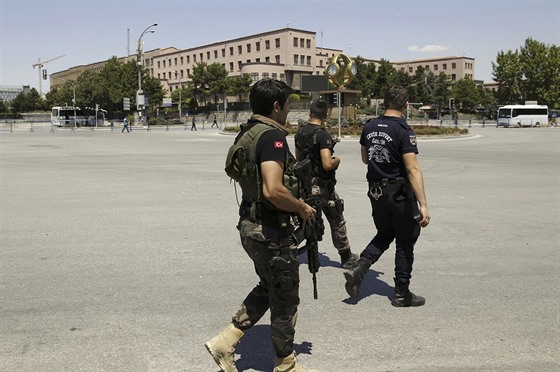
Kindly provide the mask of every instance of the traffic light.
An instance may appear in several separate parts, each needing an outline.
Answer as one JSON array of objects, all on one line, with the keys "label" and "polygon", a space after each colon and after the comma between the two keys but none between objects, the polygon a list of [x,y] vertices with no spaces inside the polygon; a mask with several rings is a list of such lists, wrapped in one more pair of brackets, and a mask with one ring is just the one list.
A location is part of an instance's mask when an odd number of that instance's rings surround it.
[{"label": "traffic light", "polygon": [[455,108],[455,100],[454,98],[450,98],[449,101],[449,108],[450,110],[454,110]]},{"label": "traffic light", "polygon": [[47,70],[43,69],[42,72],[42,74],[43,80],[47,80]]},{"label": "traffic light", "polygon": [[334,93],[333,96],[333,104],[336,106],[338,106],[338,102],[339,94],[338,92],[336,93]]}]

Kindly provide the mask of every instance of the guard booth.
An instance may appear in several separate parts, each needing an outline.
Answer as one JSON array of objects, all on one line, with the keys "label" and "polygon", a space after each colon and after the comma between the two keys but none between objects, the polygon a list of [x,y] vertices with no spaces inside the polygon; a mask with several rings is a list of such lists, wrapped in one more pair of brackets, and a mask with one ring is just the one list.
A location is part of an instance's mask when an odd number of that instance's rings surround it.
[{"label": "guard booth", "polygon": [[[327,117],[331,119],[339,119],[339,109],[340,111],[340,117],[346,120],[356,120],[358,111],[358,95],[362,92],[358,90],[347,90],[342,87],[338,90],[330,90],[320,91],[321,96],[324,97],[328,105],[328,110]],[[340,102],[337,101],[337,93],[340,93]]]}]

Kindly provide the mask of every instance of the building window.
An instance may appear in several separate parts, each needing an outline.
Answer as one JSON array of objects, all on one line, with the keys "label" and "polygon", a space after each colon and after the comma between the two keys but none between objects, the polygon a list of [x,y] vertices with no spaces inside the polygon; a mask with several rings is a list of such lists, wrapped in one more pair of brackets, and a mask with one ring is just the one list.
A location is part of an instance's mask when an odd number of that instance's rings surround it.
[{"label": "building window", "polygon": [[270,63],[270,57],[266,56],[268,57],[265,57],[265,61],[266,63]]},{"label": "building window", "polygon": [[295,37],[293,39],[293,45],[294,47],[298,47],[298,39],[299,38]]},{"label": "building window", "polygon": [[193,54],[193,63],[196,63],[197,61],[196,54]]},{"label": "building window", "polygon": [[305,44],[303,43],[305,43],[305,39],[304,38],[300,38],[300,47],[303,48]]},{"label": "building window", "polygon": [[256,58],[255,62],[258,63],[260,63],[260,58]]},{"label": "building window", "polygon": [[276,64],[280,64],[280,55],[276,55],[275,58],[275,62]]},{"label": "building window", "polygon": [[190,56],[187,56],[186,59],[187,63],[190,63]]},{"label": "building window", "polygon": [[251,51],[251,44],[248,43],[246,46],[247,52],[248,53],[252,52]]},{"label": "building window", "polygon": [[309,39],[306,40],[306,45],[307,49],[310,49],[311,47],[311,40]]},{"label": "building window", "polygon": [[187,76],[190,77],[190,69],[187,69]]},{"label": "building window", "polygon": [[218,57],[218,51],[216,50],[214,50],[214,59],[217,59]]},{"label": "building window", "polygon": [[231,62],[230,61],[229,66],[230,71],[234,71],[234,64],[235,63]]},{"label": "building window", "polygon": [[298,63],[298,61],[299,59],[297,54],[294,54],[293,62],[296,66]]},{"label": "building window", "polygon": [[428,71],[430,70],[429,65],[425,65],[425,70],[429,70]]},{"label": "building window", "polygon": [[456,79],[456,74],[451,74],[451,78],[454,82]]},{"label": "building window", "polygon": [[160,69],[161,68],[160,63],[160,61],[157,62],[158,69]]},{"label": "building window", "polygon": [[176,67],[177,65],[177,58],[174,58],[174,61]]},{"label": "building window", "polygon": [[200,57],[200,60],[203,61],[203,53],[201,53],[203,52],[199,53]]},{"label": "building window", "polygon": [[207,58],[206,56],[207,60],[210,60],[210,51],[207,51],[206,55],[207,53]]},{"label": "building window", "polygon": [[222,50],[222,57],[225,57],[226,53],[225,52],[225,48],[222,48],[221,52]]},{"label": "building window", "polygon": [[163,68],[167,67],[166,66],[166,62],[167,61],[163,60]]},{"label": "building window", "polygon": [[182,66],[184,63],[184,57],[180,57],[180,62]]},{"label": "building window", "polygon": [[452,69],[456,69],[456,63],[452,63],[451,66]]},{"label": "building window", "polygon": [[413,71],[413,67],[409,67],[408,71],[409,69],[409,73],[412,73]]},{"label": "building window", "polygon": [[259,74],[255,72],[251,73],[251,78],[253,82],[257,82],[259,79]]},{"label": "building window", "polygon": [[277,80],[277,73],[272,73],[271,78],[275,80]]},{"label": "building window", "polygon": [[280,75],[280,81],[285,81],[285,75],[286,74],[282,73]]},{"label": "building window", "polygon": [[251,62],[251,61],[249,58],[247,61],[247,64],[250,64]]},{"label": "building window", "polygon": [[256,51],[260,51],[260,42],[256,42],[255,44],[256,48]]},{"label": "building window", "polygon": [[238,61],[238,69],[241,70],[242,66],[242,61]]},{"label": "building window", "polygon": [[309,66],[311,66],[311,56],[307,56],[306,59],[306,64]]},{"label": "building window", "polygon": [[300,57],[300,65],[304,65],[305,63],[305,57],[306,56],[302,55]]},{"label": "building window", "polygon": [[276,48],[280,48],[280,38],[276,38],[275,40],[275,44]]},{"label": "building window", "polygon": [[230,56],[233,56],[234,54],[234,48],[232,47],[230,47]]},{"label": "building window", "polygon": [[447,65],[445,62],[442,67],[444,69],[442,70],[447,70]]},{"label": "building window", "polygon": [[262,78],[265,79],[265,78],[269,78],[269,73],[267,72],[263,72],[262,74]]},{"label": "building window", "polygon": [[438,65],[436,64],[434,64],[433,69],[434,67],[434,71],[438,71]]},{"label": "building window", "polygon": [[268,50],[270,49],[270,40],[265,40],[265,49]]},{"label": "building window", "polygon": [[323,60],[320,60],[319,62],[319,66],[322,67],[323,67]]},{"label": "building window", "polygon": [[238,47],[238,54],[241,55],[242,53],[242,47],[240,44]]}]

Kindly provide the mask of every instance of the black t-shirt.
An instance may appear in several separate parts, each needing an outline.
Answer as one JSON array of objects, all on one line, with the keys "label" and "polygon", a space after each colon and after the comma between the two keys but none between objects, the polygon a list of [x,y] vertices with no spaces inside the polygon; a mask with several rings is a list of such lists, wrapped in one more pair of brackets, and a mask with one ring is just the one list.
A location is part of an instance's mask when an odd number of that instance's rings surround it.
[{"label": "black t-shirt", "polygon": [[368,156],[368,161],[367,180],[370,182],[377,182],[385,178],[393,180],[399,177],[407,178],[407,175],[402,155],[408,153],[418,153],[415,133],[405,120],[397,117],[387,116],[381,116],[371,120],[366,123],[362,132],[360,140],[360,145],[365,146]]},{"label": "black t-shirt", "polygon": [[[313,124],[304,124],[298,131],[295,137],[296,146],[301,156],[305,152],[304,148],[313,144],[313,158],[318,168],[320,178],[333,178],[335,174],[335,170],[325,171],[323,167],[320,152],[324,149],[329,149],[332,156],[333,152],[333,140],[331,134],[323,128]],[[311,134],[315,131],[315,135]],[[312,139],[314,135],[316,139]]]},{"label": "black t-shirt", "polygon": [[286,159],[286,155],[289,149],[285,133],[277,129],[265,131],[259,138],[257,143],[256,152],[257,162],[259,165],[263,162],[268,161],[280,161],[284,162]]}]

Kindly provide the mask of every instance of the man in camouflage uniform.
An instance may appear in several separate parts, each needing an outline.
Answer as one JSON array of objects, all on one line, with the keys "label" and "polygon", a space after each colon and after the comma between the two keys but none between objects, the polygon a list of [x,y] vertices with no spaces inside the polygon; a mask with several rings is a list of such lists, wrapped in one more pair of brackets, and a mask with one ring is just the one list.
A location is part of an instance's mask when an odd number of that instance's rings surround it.
[{"label": "man in camouflage uniform", "polygon": [[[238,225],[242,246],[254,264],[254,268],[259,278],[259,283],[247,296],[238,311],[233,315],[231,323],[218,335],[206,342],[205,346],[221,369],[227,372],[237,371],[234,361],[235,348],[247,330],[257,323],[266,312],[270,310],[272,344],[276,355],[274,372],[306,372],[297,361],[293,347],[299,299],[299,266],[297,246],[293,238],[293,226],[290,222],[291,215],[296,213],[303,222],[312,223],[317,211],[293,195],[294,191],[285,186],[296,183],[290,172],[295,161],[288,148],[285,125],[290,106],[289,97],[292,91],[285,83],[267,78],[256,82],[250,92],[250,101],[253,115],[242,128],[232,148],[241,143],[248,158],[243,155],[247,163],[246,172],[238,172],[243,198],[240,208],[240,217]],[[230,150],[226,164],[226,173],[230,162]],[[292,182],[283,182],[286,177]]]},{"label": "man in camouflage uniform", "polygon": [[342,268],[347,269],[358,259],[357,255],[352,253],[347,236],[346,223],[343,214],[343,201],[335,191],[336,178],[335,173],[340,164],[340,158],[333,156],[334,141],[330,133],[324,129],[324,121],[327,115],[327,105],[325,101],[317,99],[312,102],[310,108],[310,117],[307,123],[300,128],[295,136],[296,156],[299,161],[306,158],[311,159],[313,166],[312,193],[320,199],[323,212],[329,222],[333,244],[337,249],[341,259]]}]

